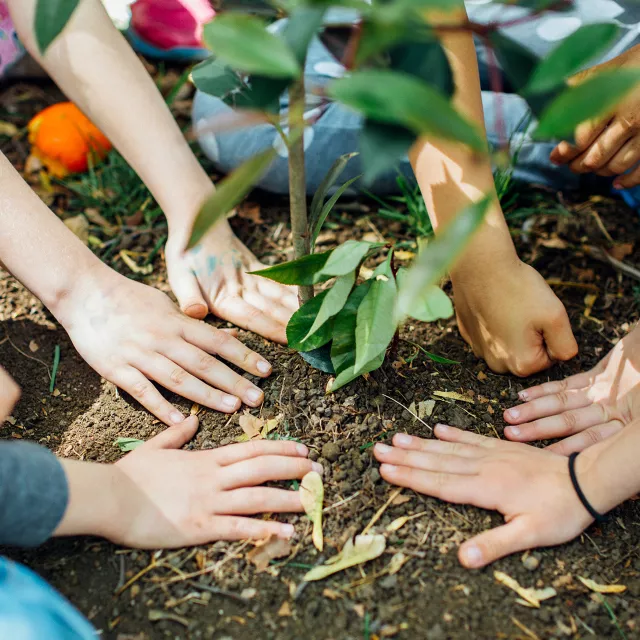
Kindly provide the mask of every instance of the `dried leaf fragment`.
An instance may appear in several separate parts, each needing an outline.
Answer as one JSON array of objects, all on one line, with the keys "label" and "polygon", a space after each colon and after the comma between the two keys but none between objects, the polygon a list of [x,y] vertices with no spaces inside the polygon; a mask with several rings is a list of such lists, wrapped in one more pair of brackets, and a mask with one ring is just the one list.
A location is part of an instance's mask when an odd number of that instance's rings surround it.
[{"label": "dried leaf fragment", "polygon": [[40,347],[39,346],[35,340],[31,340],[29,344],[29,350],[33,353],[37,352],[38,351]]},{"label": "dried leaf fragment", "polygon": [[516,592],[524,602],[535,608],[540,608],[540,602],[556,595],[556,590],[550,587],[542,590],[528,589],[521,586],[517,581],[501,571],[494,571],[494,576],[497,581]]},{"label": "dried leaf fragment", "polygon": [[435,400],[425,400],[427,401],[422,401],[418,403],[418,417],[421,419],[431,416],[435,407]]},{"label": "dried leaf fragment", "polygon": [[304,581],[314,581],[323,579],[333,574],[353,566],[359,565],[379,557],[384,552],[386,545],[386,538],[382,535],[358,535],[353,539],[349,539],[340,553],[330,559],[324,564],[310,570],[304,577]]},{"label": "dried leaf fragment", "polygon": [[128,452],[132,451],[146,442],[143,440],[132,438],[124,438],[120,437],[122,438],[118,438],[114,441],[114,445],[118,446],[122,452]]},{"label": "dried leaf fragment", "polygon": [[289,602],[285,600],[282,604],[278,612],[278,616],[281,617],[288,617],[292,616],[292,614],[291,607]]},{"label": "dried leaf fragment", "polygon": [[578,578],[583,585],[592,591],[602,594],[612,594],[625,592],[627,588],[625,585],[617,584],[607,585],[599,584],[592,580],[579,576]]},{"label": "dried leaf fragment", "polygon": [[324,488],[321,475],[314,471],[311,471],[305,475],[301,482],[300,491],[300,498],[304,509],[313,524],[313,532],[312,537],[314,546],[321,552],[323,549],[323,533],[322,518],[324,494]]},{"label": "dried leaf fragment", "polygon": [[276,429],[279,425],[283,418],[283,414],[279,414],[274,418],[267,420],[262,428],[261,433],[261,438],[266,438],[270,432]]},{"label": "dried leaf fragment", "polygon": [[461,401],[469,403],[474,404],[474,400],[471,398],[462,394],[455,392],[436,391],[432,394],[437,397],[458,401]]},{"label": "dried leaf fragment", "polygon": [[240,441],[244,441],[252,439],[260,435],[261,430],[264,425],[264,421],[261,417],[253,416],[247,409],[239,419],[239,424],[245,434],[236,440]]},{"label": "dried leaf fragment", "polygon": [[88,244],[89,230],[89,223],[85,216],[79,213],[78,215],[65,219],[64,223],[85,245]]},{"label": "dried leaf fragment", "polygon": [[254,564],[258,573],[265,571],[268,567],[271,560],[287,556],[291,553],[291,546],[289,541],[279,538],[272,534],[270,537],[262,541],[258,542],[254,549],[248,552],[246,557],[248,561]]}]

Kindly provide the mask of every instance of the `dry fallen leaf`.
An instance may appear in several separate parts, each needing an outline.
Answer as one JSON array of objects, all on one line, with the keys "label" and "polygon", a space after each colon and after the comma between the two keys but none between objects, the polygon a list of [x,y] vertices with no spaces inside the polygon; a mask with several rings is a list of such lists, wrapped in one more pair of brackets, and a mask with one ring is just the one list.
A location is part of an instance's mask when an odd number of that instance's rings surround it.
[{"label": "dry fallen leaf", "polygon": [[261,430],[264,425],[264,421],[262,418],[254,416],[247,410],[239,417],[239,424],[245,434],[236,439],[239,441],[244,441],[252,439],[260,435]]},{"label": "dry fallen leaf", "polygon": [[622,260],[633,253],[634,247],[633,243],[620,243],[614,245],[608,252],[612,257],[618,260]]},{"label": "dry fallen leaf", "polygon": [[427,401],[422,401],[418,403],[418,417],[421,419],[431,416],[435,407],[435,400],[425,400]]},{"label": "dry fallen leaf", "polygon": [[399,495],[395,496],[391,502],[391,504],[395,506],[399,506],[408,502],[413,498],[411,496],[403,495]]},{"label": "dry fallen leaf", "polygon": [[542,590],[528,589],[521,586],[517,581],[501,571],[494,571],[494,576],[497,581],[516,592],[525,603],[535,608],[540,608],[540,602],[556,595],[556,590],[550,587]]},{"label": "dry fallen leaf", "polygon": [[402,567],[408,562],[410,558],[403,553],[399,552],[394,554],[387,568],[388,575],[394,575],[399,572]]},{"label": "dry fallen leaf", "polygon": [[310,570],[304,577],[304,581],[314,581],[323,579],[333,574],[353,566],[359,565],[379,557],[384,552],[386,545],[386,538],[382,535],[359,535],[353,539],[349,539],[340,553],[330,559],[324,564]]},{"label": "dry fallen leaf", "polygon": [[323,590],[323,596],[330,599],[331,600],[336,600],[344,597],[339,593],[333,590],[327,588]]},{"label": "dry fallen leaf", "polygon": [[585,309],[583,313],[584,317],[590,317],[595,303],[598,297],[598,294],[587,294],[584,298]]},{"label": "dry fallen leaf", "polygon": [[85,216],[81,214],[65,219],[64,223],[84,244],[88,244],[89,230],[89,223]]},{"label": "dry fallen leaf", "polygon": [[132,256],[131,252],[127,251],[123,249],[119,251],[119,256],[131,271],[137,274],[148,275],[152,273],[153,269],[153,265],[149,264],[141,266],[136,263]]},{"label": "dry fallen leaf", "polygon": [[477,375],[477,379],[482,382],[486,381],[488,378],[488,377],[483,371],[479,371]]},{"label": "dry fallen leaf", "polygon": [[474,403],[473,399],[469,397],[456,392],[450,392],[436,391],[432,394],[437,397],[466,402],[469,403]]},{"label": "dry fallen leaf", "polygon": [[581,583],[589,589],[597,593],[604,594],[622,593],[628,588],[624,585],[619,584],[605,585],[599,584],[592,580],[579,576],[578,577]]},{"label": "dry fallen leaf", "polygon": [[[526,590],[533,598],[539,602],[555,597],[557,593],[555,589],[551,587],[546,588],[537,590],[538,589],[528,589]],[[530,608],[536,608],[526,600],[517,597],[516,602],[517,603]]]},{"label": "dry fallen leaf", "polygon": [[14,124],[9,122],[4,121],[0,121],[0,136],[12,137],[16,135],[19,131],[18,127]]},{"label": "dry fallen leaf", "polygon": [[265,571],[268,567],[271,560],[287,556],[291,553],[291,546],[289,541],[282,539],[273,535],[262,541],[258,542],[254,549],[248,552],[246,557],[248,561],[255,565],[258,573]]},{"label": "dry fallen leaf", "polygon": [[323,549],[323,536],[322,517],[324,494],[324,490],[322,478],[317,472],[311,471],[305,475],[301,482],[300,491],[300,498],[304,509],[313,524],[313,532],[312,537],[314,546],[321,552]]},{"label": "dry fallen leaf", "polygon": [[394,532],[398,530],[403,526],[409,521],[409,516],[403,516],[396,519],[389,524],[386,528],[386,532]]},{"label": "dry fallen leaf", "polygon": [[29,350],[33,353],[37,352],[38,351],[40,347],[39,346],[35,340],[31,340],[29,344]]},{"label": "dry fallen leaf", "polygon": [[274,418],[267,420],[262,428],[260,436],[263,439],[267,437],[270,432],[276,429],[279,425],[283,418],[283,414],[279,414]]},{"label": "dry fallen leaf", "polygon": [[278,612],[278,616],[281,617],[288,617],[292,616],[292,613],[290,604],[288,601],[284,601],[281,606]]},{"label": "dry fallen leaf", "polygon": [[249,220],[255,224],[261,224],[265,221],[261,217],[261,212],[260,205],[255,203],[251,203],[245,202],[239,206],[237,211],[237,215],[241,218]]}]

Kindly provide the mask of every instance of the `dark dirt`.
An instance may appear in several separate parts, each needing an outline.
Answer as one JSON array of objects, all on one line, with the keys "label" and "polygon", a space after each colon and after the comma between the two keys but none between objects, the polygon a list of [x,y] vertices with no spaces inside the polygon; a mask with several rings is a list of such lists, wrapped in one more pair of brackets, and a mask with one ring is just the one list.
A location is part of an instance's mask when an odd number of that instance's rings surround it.
[{"label": "dark dirt", "polygon": [[[407,502],[390,506],[372,530],[381,533],[398,516],[425,513],[389,535],[385,555],[359,569],[351,569],[299,591],[302,575],[321,559],[311,545],[307,517],[288,517],[298,530],[293,555],[259,575],[244,557],[251,545],[221,542],[193,550],[153,553],[122,549],[98,539],[55,540],[34,551],[7,551],[42,574],[92,620],[104,638],[296,638],[337,639],[386,637],[440,639],[451,638],[587,638],[640,637],[640,502],[632,500],[571,544],[505,559],[480,572],[462,570],[456,558],[457,545],[472,534],[499,523],[499,516],[475,508],[449,505],[404,490]],[[387,396],[407,405],[431,398],[434,391],[454,391],[469,395],[474,403],[452,403],[438,398],[429,423],[446,422],[499,438],[504,425],[500,413],[517,399],[523,380],[493,374],[469,352],[451,321],[428,326],[418,323],[405,327],[402,338],[420,343],[431,351],[459,361],[461,365],[436,365],[420,354],[408,365],[415,347],[402,340],[395,361],[331,396],[324,395],[328,376],[310,369],[296,354],[244,332],[240,337],[275,363],[273,377],[262,382],[266,397],[261,416],[284,414],[277,436],[298,438],[325,467],[326,505],[337,505],[326,514],[326,558],[366,526],[394,489],[381,480],[370,448],[373,442],[387,440],[399,429],[429,438],[430,432]],[[30,438],[49,446],[61,456],[111,462],[121,455],[113,443],[118,436],[148,438],[162,428],[151,416],[100,378],[79,358],[66,336],[31,295],[7,275],[0,280],[4,339],[0,341],[0,361],[23,387],[23,397],[14,413],[15,423],[3,426],[1,436]],[[571,216],[541,215],[529,232],[529,243],[517,242],[546,277],[569,284],[555,287],[568,308],[581,350],[579,358],[535,379],[559,378],[594,365],[638,316],[633,282],[583,254],[583,243],[602,244],[604,239],[591,211],[595,205],[615,243],[634,242],[639,226],[636,216],[619,205],[597,200],[588,204],[569,205]],[[201,413],[201,428],[191,448],[211,447],[232,442],[241,432],[237,420],[208,411]],[[534,611],[515,603],[515,594],[493,580],[497,568],[527,587],[555,587],[559,594]],[[606,596],[610,612],[577,581],[577,575],[628,586],[626,593]],[[253,233],[252,244],[259,254],[272,252],[277,220]],[[56,343],[62,354],[54,395],[49,393],[49,372]],[[371,232],[372,223],[385,238],[393,230],[371,217],[357,223],[358,234]],[[117,597],[113,593],[154,559],[158,564]],[[408,560],[394,576],[386,572],[393,555],[402,552]],[[585,317],[585,293],[598,293],[590,318]],[[351,232],[340,227],[329,234],[328,242]],[[640,264],[639,251],[625,259]],[[240,233],[247,238],[245,221],[239,220]],[[190,404],[177,400],[184,410]]]}]

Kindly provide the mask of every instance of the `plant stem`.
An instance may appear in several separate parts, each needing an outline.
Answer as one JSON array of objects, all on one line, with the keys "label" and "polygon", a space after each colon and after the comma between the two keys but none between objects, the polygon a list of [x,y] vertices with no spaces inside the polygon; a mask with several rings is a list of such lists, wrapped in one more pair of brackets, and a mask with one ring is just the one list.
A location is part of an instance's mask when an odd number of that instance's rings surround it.
[{"label": "plant stem", "polygon": [[[289,89],[289,182],[290,212],[295,260],[310,254],[310,235],[308,225],[306,193],[305,161],[304,146],[304,107],[305,95],[304,78],[300,77]],[[301,286],[299,290],[299,297],[302,304],[314,297],[313,286]]]}]

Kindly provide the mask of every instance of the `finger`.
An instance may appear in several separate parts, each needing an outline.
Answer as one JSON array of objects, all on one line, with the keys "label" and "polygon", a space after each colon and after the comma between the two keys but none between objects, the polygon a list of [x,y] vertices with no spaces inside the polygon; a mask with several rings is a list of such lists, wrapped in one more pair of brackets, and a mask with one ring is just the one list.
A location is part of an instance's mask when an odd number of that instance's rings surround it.
[{"label": "finger", "polygon": [[594,123],[589,121],[581,124],[577,127],[575,135],[575,145],[565,141],[559,143],[555,149],[551,152],[550,159],[554,164],[566,164],[572,161],[591,145],[594,140],[603,132],[611,120],[611,117]]},{"label": "finger", "polygon": [[241,461],[254,459],[264,455],[276,456],[307,457],[309,452],[305,445],[291,441],[258,440],[248,442],[229,445],[218,448],[212,451],[214,462],[220,466],[227,466]]},{"label": "finger", "polygon": [[580,409],[571,410],[549,417],[516,426],[509,426],[504,429],[505,436],[514,441],[524,442],[569,436],[601,423],[607,420],[603,406],[597,402]]},{"label": "finger", "polygon": [[443,424],[437,424],[434,430],[435,437],[448,442],[453,442],[489,448],[494,447],[498,441],[494,438],[483,436]]},{"label": "finger", "polygon": [[218,516],[214,516],[215,532],[216,539],[233,541],[238,540],[262,540],[274,535],[280,538],[287,539],[291,538],[295,531],[293,525],[250,518],[246,518],[234,516]]},{"label": "finger", "polygon": [[512,407],[505,412],[505,419],[512,424],[519,424],[525,422],[530,422],[537,419],[562,413],[569,410],[581,408],[592,403],[585,389],[560,391],[535,399],[517,407]]},{"label": "finger", "polygon": [[199,423],[197,416],[189,416],[180,423],[169,427],[149,440],[139,448],[133,451],[151,448],[160,449],[179,449],[190,441],[195,435],[198,429]]},{"label": "finger", "polygon": [[593,173],[598,171],[604,167],[631,137],[632,133],[627,124],[615,118],[605,130],[594,140],[584,152],[569,164],[569,168],[576,173]]},{"label": "finger", "polygon": [[426,451],[417,451],[405,450],[379,443],[374,446],[374,454],[378,462],[428,471],[464,475],[475,475],[478,471],[478,465],[477,460],[470,458],[465,458],[451,455],[431,453]]},{"label": "finger", "polygon": [[542,331],[548,355],[554,361],[566,361],[576,356],[578,352],[578,345],[573,333],[567,313],[563,305],[561,310],[554,319],[547,323],[542,327]]},{"label": "finger", "polygon": [[620,432],[624,427],[621,421],[616,420],[597,425],[592,427],[545,448],[560,455],[568,456],[572,453],[581,451],[613,436]]},{"label": "finger", "polygon": [[286,326],[293,312],[278,301],[266,297],[254,289],[253,291],[245,291],[243,298],[249,304],[260,310],[279,323]]},{"label": "finger", "polygon": [[15,405],[20,397],[20,388],[10,375],[0,366],[0,425],[8,417],[9,417]]},{"label": "finger", "polygon": [[396,434],[393,438],[393,443],[395,447],[420,451],[471,458],[478,456],[480,452],[477,446],[469,445],[456,442],[449,442],[433,439],[428,440],[404,434]]},{"label": "finger", "polygon": [[139,371],[132,367],[127,367],[119,370],[116,376],[114,376],[112,382],[128,393],[134,398],[151,413],[167,425],[172,425],[180,423],[184,421],[185,417],[179,410],[166,400],[151,382]]},{"label": "finger", "polygon": [[169,282],[173,292],[183,313],[195,319],[204,319],[210,310],[202,294],[198,281],[193,272],[185,268],[180,268],[169,272]]},{"label": "finger", "polygon": [[640,162],[640,140],[637,136],[630,139],[609,162],[606,167],[611,175],[619,175],[623,174]]},{"label": "finger", "polygon": [[172,361],[180,365],[187,371],[212,386],[240,398],[247,405],[256,407],[263,403],[264,397],[262,390],[218,360],[204,351],[182,341],[176,344],[168,344],[164,355]]},{"label": "finger", "polygon": [[270,455],[264,455],[254,459],[241,461],[224,467],[218,480],[222,489],[227,490],[258,485],[271,481],[301,479],[307,473],[313,470],[319,473],[323,472],[322,466],[305,458]]},{"label": "finger", "polygon": [[166,388],[183,397],[193,401],[201,405],[227,413],[236,412],[240,407],[241,403],[239,398],[223,392],[208,385],[194,377],[177,364],[160,354],[145,354],[144,356],[140,356],[133,363],[141,372]]},{"label": "finger", "polygon": [[[570,390],[575,390],[582,389],[590,385],[592,378],[591,372],[584,372],[568,377],[562,380],[548,382],[528,388],[519,392],[518,395],[521,400],[527,402],[546,396],[561,393]],[[513,419],[510,414],[510,410],[505,411],[505,420],[512,421]]]},{"label": "finger", "polygon": [[270,317],[259,309],[249,304],[240,297],[235,296],[221,299],[216,305],[214,310],[216,314],[237,325],[242,328],[246,329],[266,338],[282,344],[286,344],[286,329],[285,325]]},{"label": "finger", "polygon": [[303,510],[299,491],[260,487],[242,488],[216,495],[214,508],[217,513],[228,515],[249,515],[261,513],[295,513]]},{"label": "finger", "polygon": [[630,188],[636,186],[640,184],[640,167],[638,167],[623,175],[616,178],[613,184],[614,188],[619,189],[625,189]]},{"label": "finger", "polygon": [[280,284],[266,278],[259,278],[257,283],[259,292],[263,295],[277,301],[284,307],[290,310],[291,314],[299,308],[299,303],[298,294],[296,288]]},{"label": "finger", "polygon": [[385,463],[380,466],[380,474],[389,483],[411,489],[426,495],[434,497],[450,502],[472,504],[480,506],[476,500],[478,475],[461,475],[427,471],[406,467],[397,466]]},{"label": "finger", "polygon": [[226,331],[217,329],[208,324],[201,322],[194,322],[187,325],[184,329],[183,335],[186,340],[206,352],[216,354],[225,360],[239,367],[248,372],[261,377],[268,377],[272,371],[272,365],[261,356],[247,347],[235,337]]},{"label": "finger", "polygon": [[531,548],[531,534],[525,518],[518,517],[506,524],[484,532],[462,544],[459,550],[458,557],[463,566],[474,569],[483,567],[498,559],[519,551]]}]

